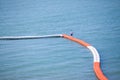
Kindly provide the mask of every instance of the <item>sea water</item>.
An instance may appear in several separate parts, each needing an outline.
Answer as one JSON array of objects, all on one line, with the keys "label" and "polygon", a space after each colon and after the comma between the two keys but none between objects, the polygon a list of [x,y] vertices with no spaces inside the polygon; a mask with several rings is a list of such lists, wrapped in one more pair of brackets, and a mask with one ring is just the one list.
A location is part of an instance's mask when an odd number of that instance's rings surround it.
[{"label": "sea water", "polygon": [[[108,78],[110,80],[120,80],[120,67],[119,69],[120,63],[119,61],[120,57],[120,48],[119,50],[120,42],[120,0],[0,0],[0,36],[36,36],[54,34],[62,34],[64,33],[69,35],[72,30],[73,36],[77,38],[81,39],[87,42],[96,47],[100,55],[101,59],[101,68],[103,72]],[[86,49],[80,45],[65,39],[61,38],[49,38],[45,39],[41,39],[21,40],[0,40],[0,80],[97,80],[96,76],[93,70],[93,57],[89,50]]]}]

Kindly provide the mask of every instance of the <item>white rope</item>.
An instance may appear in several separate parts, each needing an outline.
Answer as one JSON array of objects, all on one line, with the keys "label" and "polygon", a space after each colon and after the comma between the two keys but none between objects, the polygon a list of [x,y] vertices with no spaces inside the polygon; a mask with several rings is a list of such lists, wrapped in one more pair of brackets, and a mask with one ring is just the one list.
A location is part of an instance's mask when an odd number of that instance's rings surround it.
[{"label": "white rope", "polygon": [[37,36],[4,36],[0,37],[0,40],[13,40],[26,39],[33,39],[46,38],[51,38],[58,37],[62,37],[62,35],[60,34],[52,34],[54,35],[49,35]]}]

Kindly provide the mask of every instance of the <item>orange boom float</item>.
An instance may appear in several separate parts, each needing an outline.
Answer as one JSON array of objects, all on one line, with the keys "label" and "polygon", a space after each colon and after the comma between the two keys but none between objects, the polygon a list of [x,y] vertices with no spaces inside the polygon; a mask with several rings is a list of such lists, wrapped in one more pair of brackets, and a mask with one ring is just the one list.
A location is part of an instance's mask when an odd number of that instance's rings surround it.
[{"label": "orange boom float", "polygon": [[87,48],[92,52],[94,59],[94,66],[93,64],[94,68],[94,71],[96,75],[99,80],[109,80],[107,78],[103,73],[100,67],[100,57],[97,51],[94,47],[87,43],[79,39],[75,38],[71,36],[65,35],[67,34],[62,34],[61,38],[62,37],[68,39],[74,42],[78,43],[83,46]]}]

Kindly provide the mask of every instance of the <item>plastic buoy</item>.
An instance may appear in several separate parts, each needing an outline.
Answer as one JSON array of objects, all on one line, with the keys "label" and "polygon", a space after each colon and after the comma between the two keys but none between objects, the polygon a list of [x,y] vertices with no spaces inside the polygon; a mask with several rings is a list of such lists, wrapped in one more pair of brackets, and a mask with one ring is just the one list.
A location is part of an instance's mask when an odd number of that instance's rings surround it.
[{"label": "plastic buoy", "polygon": [[98,51],[92,46],[84,41],[73,37],[65,34],[53,34],[55,35],[50,35],[36,36],[6,36],[0,37],[0,40],[14,40],[29,39],[33,39],[48,38],[59,38],[57,37],[61,38],[60,37],[68,39],[81,45],[87,48],[92,52],[93,56],[94,60],[93,58],[94,61],[93,68],[96,75],[99,80],[108,80],[108,79],[103,73],[100,67],[100,57]]}]

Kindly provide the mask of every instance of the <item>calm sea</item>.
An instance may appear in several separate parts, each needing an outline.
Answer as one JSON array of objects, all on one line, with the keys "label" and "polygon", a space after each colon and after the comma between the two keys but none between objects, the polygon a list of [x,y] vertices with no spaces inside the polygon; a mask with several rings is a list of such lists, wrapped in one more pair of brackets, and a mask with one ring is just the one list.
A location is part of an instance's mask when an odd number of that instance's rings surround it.
[{"label": "calm sea", "polygon": [[[111,80],[119,80],[120,78],[120,47],[119,49],[120,43],[120,0],[0,0],[0,36],[33,36],[42,35],[57,34],[61,34],[63,33],[70,34],[71,29],[74,33],[74,37],[84,40],[92,45],[97,48],[101,57],[101,67],[105,75]],[[43,39],[21,40],[0,40],[0,80],[97,80],[93,70],[93,57],[90,51],[79,45],[70,41],[66,40],[62,38],[46,38],[48,39]]]}]

